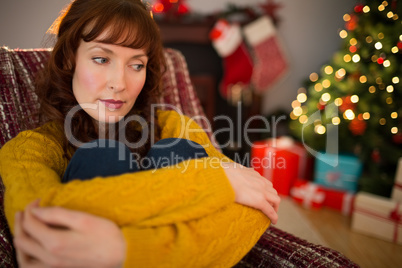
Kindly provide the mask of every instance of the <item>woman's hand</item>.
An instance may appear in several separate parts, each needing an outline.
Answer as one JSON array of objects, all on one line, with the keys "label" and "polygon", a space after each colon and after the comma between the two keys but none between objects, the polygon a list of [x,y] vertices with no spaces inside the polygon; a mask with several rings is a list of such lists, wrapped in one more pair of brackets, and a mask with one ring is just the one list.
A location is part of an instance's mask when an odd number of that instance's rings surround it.
[{"label": "woman's hand", "polygon": [[247,168],[239,164],[231,162],[222,162],[222,165],[231,184],[235,192],[235,201],[240,204],[252,207],[262,211],[270,219],[273,224],[277,224],[278,217],[277,212],[279,207],[280,199],[271,182],[265,178],[261,176],[258,172],[251,168]]},{"label": "woman's hand", "polygon": [[16,213],[14,244],[16,248],[18,264],[21,268],[32,267],[122,267],[126,253],[126,246],[124,238],[119,228],[111,221],[85,213],[79,212],[57,207],[39,208],[37,200],[27,206],[24,212]]}]

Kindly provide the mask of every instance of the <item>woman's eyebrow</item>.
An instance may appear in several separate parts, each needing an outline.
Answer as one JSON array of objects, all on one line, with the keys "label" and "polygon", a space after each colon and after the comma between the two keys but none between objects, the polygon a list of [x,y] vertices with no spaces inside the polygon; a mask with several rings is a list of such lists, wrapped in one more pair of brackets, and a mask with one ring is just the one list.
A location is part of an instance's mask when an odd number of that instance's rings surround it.
[{"label": "woman's eyebrow", "polygon": [[139,55],[135,55],[131,57],[131,59],[135,59],[144,58],[147,60],[148,60],[148,56],[144,54],[137,54]]},{"label": "woman's eyebrow", "polygon": [[100,44],[96,44],[94,45],[89,47],[88,50],[90,50],[98,48],[104,51],[109,54],[114,54],[114,52],[113,51],[109,49],[99,45]]},{"label": "woman's eyebrow", "polygon": [[[94,45],[89,47],[88,50],[96,49],[97,48],[102,50],[109,54],[114,55],[112,54],[116,54],[112,51],[114,50],[111,50],[98,44],[96,44]],[[130,58],[133,59],[141,58],[143,57],[147,58],[149,57],[145,54],[136,54],[138,55],[134,55]]]}]

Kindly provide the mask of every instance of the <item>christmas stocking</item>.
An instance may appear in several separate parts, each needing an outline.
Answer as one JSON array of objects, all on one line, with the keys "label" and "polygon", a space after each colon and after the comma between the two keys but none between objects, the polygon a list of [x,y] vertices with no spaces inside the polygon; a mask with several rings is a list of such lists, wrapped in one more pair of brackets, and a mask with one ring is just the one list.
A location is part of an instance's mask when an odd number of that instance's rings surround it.
[{"label": "christmas stocking", "polygon": [[277,36],[275,27],[268,16],[263,16],[258,19],[245,26],[243,29],[246,40],[252,48],[255,63],[252,78],[252,82],[256,91],[261,92],[269,88],[288,71],[288,66],[287,61],[281,47]]},{"label": "christmas stocking", "polygon": [[223,97],[226,98],[230,97],[231,93],[232,87],[237,89],[239,88],[248,87],[251,80],[253,65],[252,61],[245,43],[243,39],[239,25],[231,24],[224,20],[219,20],[210,33],[210,37],[213,45],[217,52],[223,59],[224,76],[221,82],[220,88],[220,92]]}]

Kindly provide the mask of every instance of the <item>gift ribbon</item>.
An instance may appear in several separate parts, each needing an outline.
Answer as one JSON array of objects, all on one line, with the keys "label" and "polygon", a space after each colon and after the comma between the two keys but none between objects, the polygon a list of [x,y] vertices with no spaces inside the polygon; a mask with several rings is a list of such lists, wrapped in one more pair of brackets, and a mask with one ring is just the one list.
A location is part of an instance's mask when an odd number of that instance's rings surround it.
[{"label": "gift ribbon", "polygon": [[395,224],[394,233],[394,242],[396,242],[398,238],[398,224],[401,222],[402,216],[401,212],[400,214],[399,211],[399,203],[397,203],[395,209],[390,213],[390,217],[394,223]]},{"label": "gift ribbon", "polygon": [[[276,154],[276,149],[272,147],[268,147],[265,149],[264,158],[268,159],[269,162],[270,160],[270,165],[272,165],[272,160],[273,162],[274,158],[273,156],[275,152]],[[274,167],[270,166],[268,167],[264,167],[263,172],[263,176],[272,182],[273,178],[273,173]]]},{"label": "gift ribbon", "polygon": [[402,184],[396,183],[394,183],[394,185],[392,193],[392,199],[394,199],[396,201],[402,201]]},{"label": "gift ribbon", "polygon": [[314,201],[318,204],[323,203],[323,202],[325,198],[325,193],[321,192],[318,191],[319,187],[315,184],[311,183],[307,183],[307,184],[297,187],[293,187],[291,191],[292,196],[303,200],[303,206],[307,208],[309,208]]},{"label": "gift ribbon", "polygon": [[345,193],[344,197],[343,195],[342,210],[342,214],[345,215],[349,215],[351,210],[352,202],[354,195],[350,193]]},{"label": "gift ribbon", "polygon": [[355,209],[355,212],[372,216],[382,219],[389,220],[395,224],[394,232],[393,237],[393,242],[397,242],[398,236],[398,225],[402,225],[402,214],[400,213],[399,212],[399,208],[400,204],[398,203],[397,202],[395,208],[391,211],[388,217],[383,217],[385,216],[380,215],[364,209]]},{"label": "gift ribbon", "polygon": [[323,202],[325,198],[325,194],[322,192],[318,192],[318,188],[317,185],[309,183],[305,189],[304,195],[305,197],[303,201],[303,206],[308,207],[314,202],[318,203],[322,203]]},{"label": "gift ribbon", "polygon": [[325,178],[326,176],[326,180],[331,184],[335,184],[337,180],[338,181],[341,176],[341,173],[339,172],[327,172]]}]

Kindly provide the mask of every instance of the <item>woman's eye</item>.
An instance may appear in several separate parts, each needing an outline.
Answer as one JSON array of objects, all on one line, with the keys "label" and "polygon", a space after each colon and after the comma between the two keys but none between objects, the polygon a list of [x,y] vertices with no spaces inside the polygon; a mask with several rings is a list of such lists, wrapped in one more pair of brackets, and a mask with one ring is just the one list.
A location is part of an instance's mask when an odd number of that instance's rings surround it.
[{"label": "woman's eye", "polygon": [[106,58],[100,57],[96,57],[92,59],[94,60],[94,61],[99,64],[104,64],[108,62],[108,59]]},{"label": "woman's eye", "polygon": [[139,71],[143,69],[144,67],[144,65],[142,64],[136,64],[132,65],[132,66],[134,70]]}]

